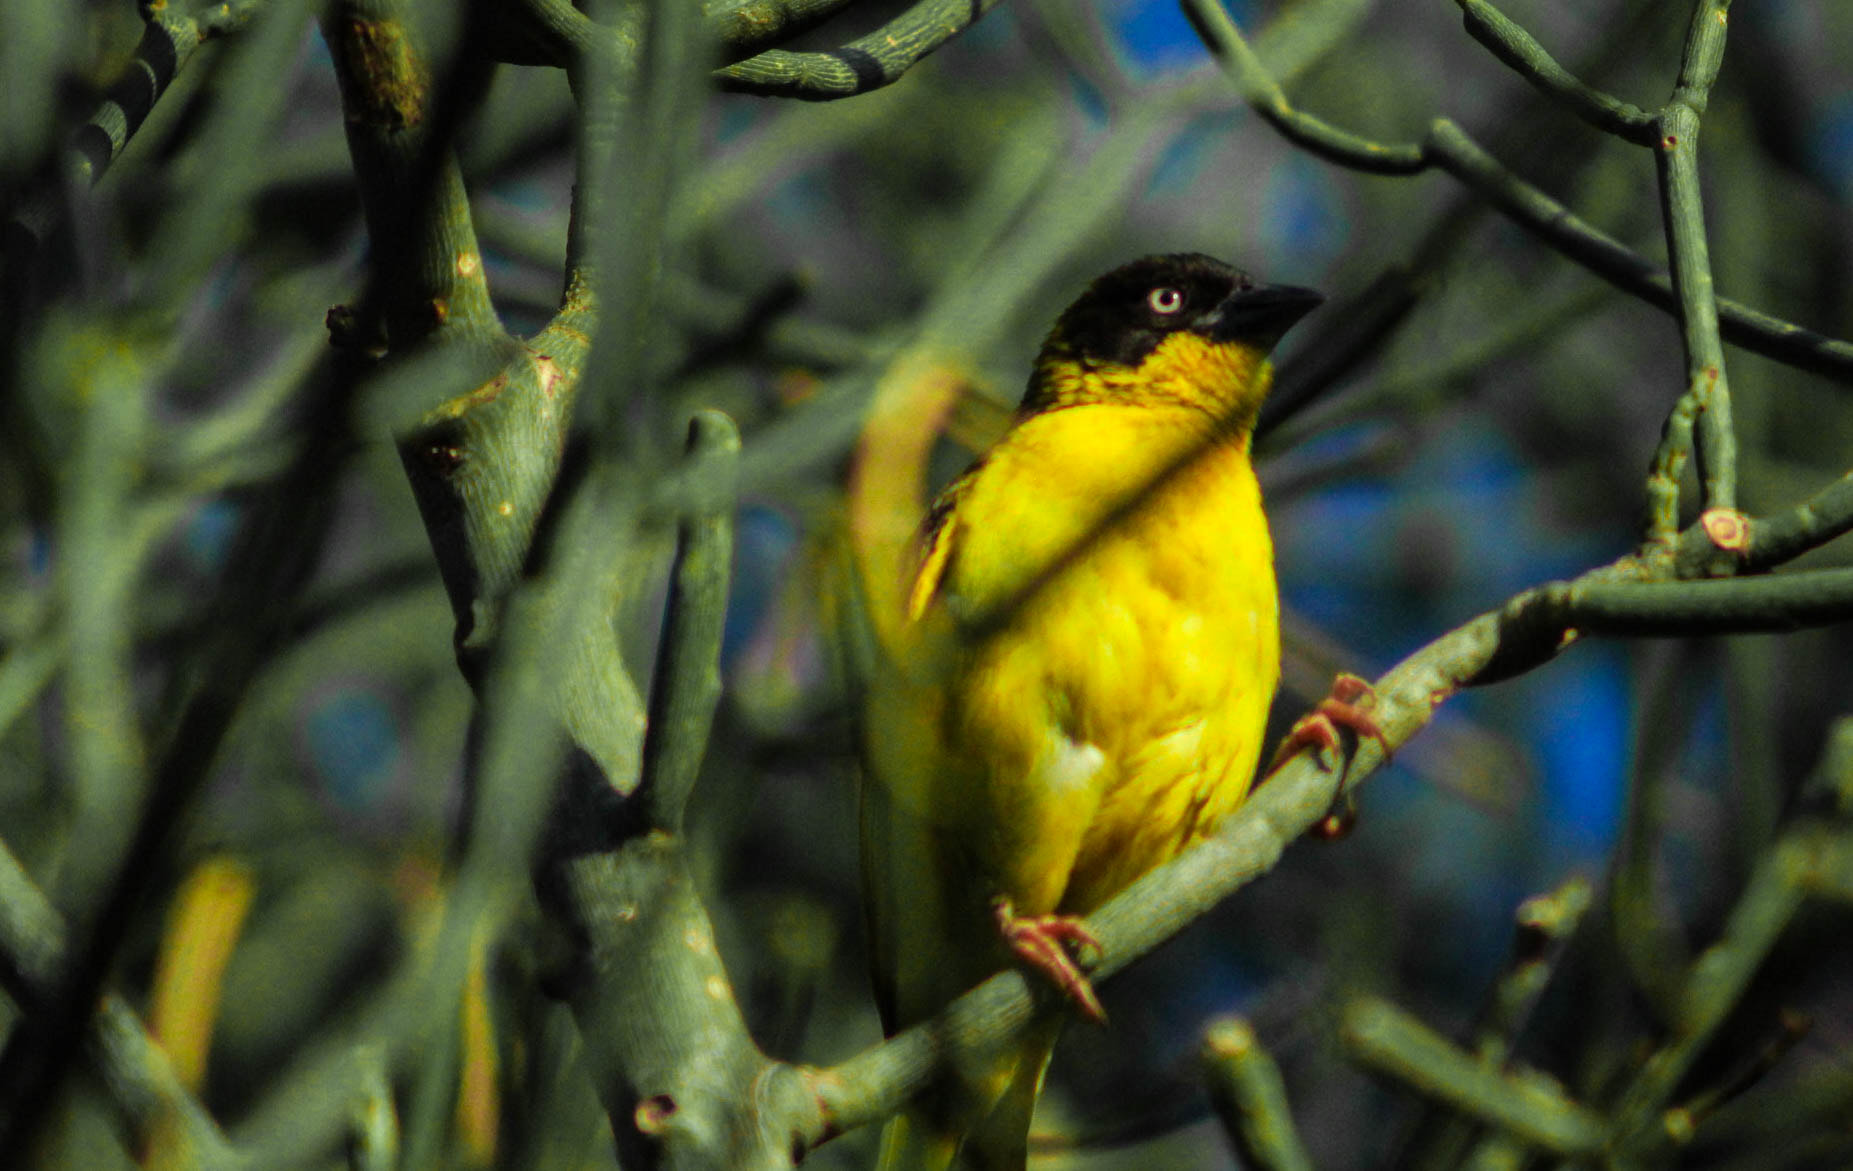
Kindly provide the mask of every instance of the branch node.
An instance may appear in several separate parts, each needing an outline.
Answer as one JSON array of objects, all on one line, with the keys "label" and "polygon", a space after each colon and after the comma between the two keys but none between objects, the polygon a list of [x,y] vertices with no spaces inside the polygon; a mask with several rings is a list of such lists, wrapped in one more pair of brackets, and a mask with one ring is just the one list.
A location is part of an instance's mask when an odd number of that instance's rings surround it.
[{"label": "branch node", "polygon": [[1752,539],[1750,517],[1735,508],[1711,508],[1700,516],[1700,523],[1709,539],[1718,549],[1745,557],[1749,553]]},{"label": "branch node", "polygon": [[678,1111],[678,1104],[670,1094],[660,1093],[645,1098],[639,1102],[634,1113],[634,1119],[639,1132],[646,1135],[655,1136],[665,1132]]}]

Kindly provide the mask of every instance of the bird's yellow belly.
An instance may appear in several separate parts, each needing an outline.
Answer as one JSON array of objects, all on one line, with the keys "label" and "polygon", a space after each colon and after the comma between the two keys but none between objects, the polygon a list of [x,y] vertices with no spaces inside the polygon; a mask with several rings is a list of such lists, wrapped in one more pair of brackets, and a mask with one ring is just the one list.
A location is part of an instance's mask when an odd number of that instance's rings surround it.
[{"label": "bird's yellow belly", "polygon": [[1212,829],[1247,793],[1261,745],[1266,715],[1278,674],[1278,620],[1271,550],[1258,492],[1244,452],[1214,452],[1044,586],[1018,617],[972,656],[954,716],[973,795],[978,861],[1023,913],[1084,913]]}]

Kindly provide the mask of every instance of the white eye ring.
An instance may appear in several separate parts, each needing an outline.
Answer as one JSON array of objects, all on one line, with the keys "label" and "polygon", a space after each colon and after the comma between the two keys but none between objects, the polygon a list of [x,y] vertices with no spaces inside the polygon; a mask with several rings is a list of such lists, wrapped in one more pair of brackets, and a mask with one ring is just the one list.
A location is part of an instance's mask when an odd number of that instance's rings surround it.
[{"label": "white eye ring", "polygon": [[1173,287],[1161,287],[1152,290],[1148,297],[1148,304],[1154,312],[1165,315],[1175,314],[1182,309],[1185,299],[1182,291]]}]

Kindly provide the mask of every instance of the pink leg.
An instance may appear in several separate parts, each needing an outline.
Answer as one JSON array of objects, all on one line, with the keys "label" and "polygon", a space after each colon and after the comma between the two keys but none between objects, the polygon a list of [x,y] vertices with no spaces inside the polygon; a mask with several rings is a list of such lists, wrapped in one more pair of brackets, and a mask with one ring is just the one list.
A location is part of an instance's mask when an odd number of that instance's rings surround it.
[{"label": "pink leg", "polygon": [[1000,934],[1016,956],[1051,982],[1083,1016],[1096,1023],[1104,1024],[1107,1016],[1077,958],[1090,964],[1097,962],[1102,950],[1100,943],[1077,917],[1063,915],[1017,916],[1009,897],[999,896],[992,902]]},{"label": "pink leg", "polygon": [[[1268,779],[1291,758],[1307,747],[1336,751],[1343,747],[1338,728],[1346,728],[1356,736],[1373,738],[1381,745],[1387,758],[1391,750],[1386,736],[1376,722],[1371,710],[1376,696],[1369,683],[1355,675],[1341,674],[1335,678],[1331,695],[1319,703],[1312,712],[1295,723],[1281,743],[1262,779]],[[1316,837],[1335,838],[1347,834],[1357,818],[1348,789],[1342,784],[1330,811],[1311,831]]]}]

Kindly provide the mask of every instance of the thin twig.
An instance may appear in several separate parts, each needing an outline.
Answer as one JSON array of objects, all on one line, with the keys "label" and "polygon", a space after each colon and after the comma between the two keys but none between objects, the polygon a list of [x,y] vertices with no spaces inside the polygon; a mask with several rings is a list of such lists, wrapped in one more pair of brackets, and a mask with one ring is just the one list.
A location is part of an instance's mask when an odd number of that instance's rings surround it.
[{"label": "thin twig", "polygon": [[962,32],[1000,1],[996,0],[920,0],[874,33],[835,48],[810,53],[771,49],[717,71],[716,76],[724,89],[768,96],[796,97],[811,100],[831,100],[853,96],[891,84],[920,60]]},{"label": "thin twig", "polygon": [[1508,18],[1487,0],[1458,0],[1467,31],[1510,68],[1567,109],[1595,127],[1639,145],[1652,145],[1658,138],[1654,115],[1585,84],[1563,67],[1529,33]]},{"label": "thin twig", "polygon": [[[1697,0],[1674,95],[1657,117],[1656,159],[1664,224],[1685,354],[1687,386],[1673,413],[1694,416],[1703,508],[1734,509],[1736,501],[1735,442],[1714,285],[1699,182],[1697,150],[1701,118],[1723,54],[1729,0]],[[1677,516],[1663,487],[1650,518],[1649,540],[1670,540],[1677,529]],[[1668,424],[1652,473],[1657,479],[1680,462],[1679,452],[1666,449],[1686,442],[1687,427]]]},{"label": "thin twig", "polygon": [[1583,1156],[1599,1151],[1607,1136],[1606,1122],[1600,1115],[1570,1098],[1561,1085],[1540,1072],[1521,1068],[1494,1070],[1388,1002],[1369,998],[1351,1004],[1344,1014],[1345,1045],[1356,1059],[1410,1087],[1562,1156]]},{"label": "thin twig", "polygon": [[1250,1023],[1238,1017],[1226,1017],[1213,1022],[1204,1036],[1201,1059],[1211,1101],[1245,1166],[1262,1171],[1311,1171],[1313,1164],[1295,1128],[1278,1065],[1260,1044]]},{"label": "thin twig", "polygon": [[651,825],[677,831],[705,749],[721,691],[720,654],[731,568],[734,491],[740,444],[739,431],[725,414],[703,410],[690,421],[686,463],[699,468],[709,497],[702,507],[692,508],[681,519],[650,703],[641,777],[636,797],[646,802]]},{"label": "thin twig", "polygon": [[[170,1126],[199,1167],[220,1169],[238,1166],[234,1151],[210,1115],[176,1075],[161,1046],[152,1039],[134,1011],[113,995],[108,995],[91,1023],[84,1050],[133,1130],[145,1136],[156,1124]],[[0,984],[19,1007],[28,1012],[41,1012],[52,1002],[69,958],[64,922],[9,849],[0,842]]]},{"label": "thin twig", "polygon": [[[1371,173],[1407,176],[1434,167],[1447,171],[1546,243],[1610,283],[1668,312],[1677,303],[1668,273],[1578,217],[1539,189],[1519,178],[1483,150],[1457,124],[1445,118],[1434,121],[1422,143],[1380,143],[1345,132],[1293,107],[1273,79],[1267,76],[1233,22],[1215,0],[1182,0],[1188,15],[1245,100],[1286,137],[1332,163]],[[1853,343],[1824,336],[1727,299],[1717,301],[1723,338],[1744,348],[1843,382],[1853,382]]]},{"label": "thin twig", "polygon": [[1791,831],[1765,858],[1731,912],[1720,938],[1700,956],[1685,978],[1672,1034],[1638,1071],[1621,1096],[1615,1115],[1617,1149],[1647,1154],[1661,1149],[1681,1136],[1679,1112],[1665,1109],[1687,1071],[1734,1006],[1805,898],[1818,893],[1845,900],[1853,897],[1853,833],[1818,825],[1804,825]]}]

